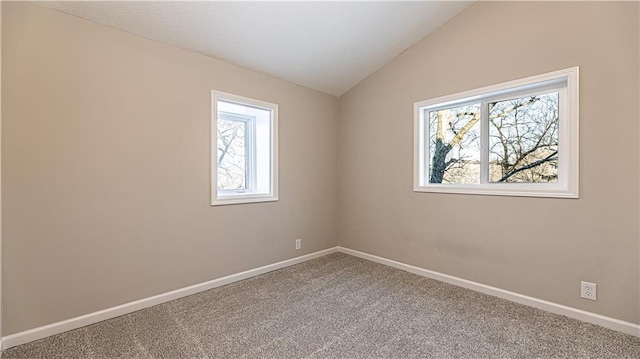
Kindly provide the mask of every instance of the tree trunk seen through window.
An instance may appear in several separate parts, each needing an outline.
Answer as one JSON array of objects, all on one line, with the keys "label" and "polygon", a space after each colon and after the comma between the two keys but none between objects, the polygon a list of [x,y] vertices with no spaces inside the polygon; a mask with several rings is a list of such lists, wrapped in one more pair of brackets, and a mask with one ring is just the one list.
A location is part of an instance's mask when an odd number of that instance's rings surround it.
[{"label": "tree trunk seen through window", "polygon": [[480,149],[480,130],[479,126],[480,116],[480,104],[474,104],[468,106],[464,106],[430,112],[431,156],[430,171],[430,183],[479,183]]}]

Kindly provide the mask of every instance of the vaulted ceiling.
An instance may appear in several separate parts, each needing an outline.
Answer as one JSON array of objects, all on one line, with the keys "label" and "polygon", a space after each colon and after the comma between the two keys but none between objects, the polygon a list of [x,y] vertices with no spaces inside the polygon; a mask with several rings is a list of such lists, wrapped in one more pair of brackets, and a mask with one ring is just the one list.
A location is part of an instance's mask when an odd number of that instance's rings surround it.
[{"label": "vaulted ceiling", "polygon": [[38,4],[164,43],[217,58],[288,81],[337,96],[341,95],[405,50],[413,45],[470,5],[471,1],[382,1],[254,2],[216,2],[94,1],[64,2],[38,2]]}]

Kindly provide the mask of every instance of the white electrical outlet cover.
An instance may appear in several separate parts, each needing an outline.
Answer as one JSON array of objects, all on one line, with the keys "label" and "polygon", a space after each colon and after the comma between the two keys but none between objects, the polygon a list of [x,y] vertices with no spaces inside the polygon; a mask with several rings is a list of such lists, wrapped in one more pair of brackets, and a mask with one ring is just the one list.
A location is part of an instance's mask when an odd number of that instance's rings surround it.
[{"label": "white electrical outlet cover", "polygon": [[583,298],[591,300],[597,300],[597,287],[595,283],[581,281],[581,298]]}]

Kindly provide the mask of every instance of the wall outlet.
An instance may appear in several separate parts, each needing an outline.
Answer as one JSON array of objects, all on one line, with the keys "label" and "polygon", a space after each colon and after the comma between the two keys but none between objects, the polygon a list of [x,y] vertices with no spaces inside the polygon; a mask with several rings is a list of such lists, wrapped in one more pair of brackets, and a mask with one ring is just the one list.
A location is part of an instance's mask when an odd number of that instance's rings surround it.
[{"label": "wall outlet", "polygon": [[581,298],[583,298],[591,300],[597,300],[597,290],[596,285],[595,283],[585,282],[586,281],[581,281]]},{"label": "wall outlet", "polygon": [[300,250],[301,248],[301,239],[296,239],[295,242],[295,250]]}]

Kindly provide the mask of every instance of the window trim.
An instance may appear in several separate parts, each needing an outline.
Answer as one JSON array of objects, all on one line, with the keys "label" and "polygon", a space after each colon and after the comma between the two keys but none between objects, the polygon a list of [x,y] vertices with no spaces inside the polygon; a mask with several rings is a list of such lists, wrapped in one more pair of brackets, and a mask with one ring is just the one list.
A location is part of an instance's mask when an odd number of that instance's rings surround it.
[{"label": "window trim", "polygon": [[[210,162],[211,169],[210,176],[210,181],[211,185],[210,190],[211,206],[237,204],[265,202],[278,201],[278,105],[264,101],[245,97],[215,90],[211,90],[211,95]],[[223,190],[221,195],[217,188],[217,148],[217,128],[218,116],[217,105],[219,100],[270,111],[270,189],[269,193],[242,192],[231,190]],[[256,149],[252,148],[249,161],[252,161],[252,166],[257,166]],[[252,140],[250,146],[255,146],[256,132],[254,128],[251,134]],[[254,173],[254,178],[247,179],[247,183],[250,179],[252,188],[257,188],[256,178]],[[236,117],[243,117],[235,114],[232,115]]]},{"label": "window trim", "polygon": [[[579,198],[579,98],[578,89],[579,67],[570,68],[453,94],[414,103],[414,192],[427,192],[490,195],[563,198]],[[541,93],[558,89],[560,101],[560,111],[558,155],[559,169],[557,183],[492,183],[486,182],[478,184],[435,184],[427,183],[425,167],[429,158],[425,146],[428,146],[428,133],[423,116],[425,109],[429,111],[472,103],[481,103],[481,164],[488,164],[488,124],[486,103],[509,99],[533,93]],[[487,176],[482,173],[487,171],[481,167],[481,181]]]}]

